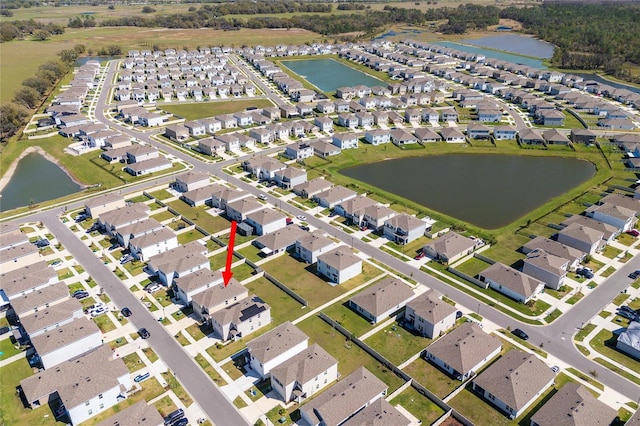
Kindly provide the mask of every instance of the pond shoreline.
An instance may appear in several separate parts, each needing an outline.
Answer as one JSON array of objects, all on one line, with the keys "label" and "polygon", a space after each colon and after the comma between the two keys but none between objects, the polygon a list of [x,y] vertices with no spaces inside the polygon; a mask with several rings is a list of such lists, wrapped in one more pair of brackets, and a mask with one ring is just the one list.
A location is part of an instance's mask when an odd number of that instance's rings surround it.
[{"label": "pond shoreline", "polygon": [[80,190],[86,189],[87,185],[82,184],[75,179],[64,166],[62,166],[58,160],[39,146],[32,146],[25,149],[11,164],[4,175],[0,179],[0,193],[10,181],[14,174],[18,164],[23,158],[32,153],[37,153],[60,168],[73,182],[80,186]]}]

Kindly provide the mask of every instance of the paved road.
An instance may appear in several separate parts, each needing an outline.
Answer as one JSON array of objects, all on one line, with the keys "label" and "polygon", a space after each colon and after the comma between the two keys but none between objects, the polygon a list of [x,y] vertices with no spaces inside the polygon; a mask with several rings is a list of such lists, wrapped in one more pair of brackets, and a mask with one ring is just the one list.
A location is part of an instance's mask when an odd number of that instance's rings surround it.
[{"label": "paved road", "polygon": [[48,230],[54,234],[58,240],[73,257],[93,277],[96,282],[109,296],[114,304],[120,308],[126,306],[130,308],[133,314],[129,319],[137,328],[146,327],[149,331],[151,336],[148,341],[160,358],[174,374],[208,417],[217,425],[233,426],[250,424],[223,394],[210,378],[205,374],[190,356],[152,315],[123,283],[96,257],[94,253],[77,238],[69,229],[50,212],[35,216],[33,220],[41,220]]}]

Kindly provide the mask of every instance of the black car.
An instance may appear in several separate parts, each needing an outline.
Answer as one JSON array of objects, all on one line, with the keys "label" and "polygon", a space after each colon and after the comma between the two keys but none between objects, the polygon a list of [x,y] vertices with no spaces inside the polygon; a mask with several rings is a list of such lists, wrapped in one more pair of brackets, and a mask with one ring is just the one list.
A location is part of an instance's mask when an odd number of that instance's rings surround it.
[{"label": "black car", "polygon": [[520,329],[516,328],[511,333],[517,337],[523,340],[527,340],[529,337],[525,332]]},{"label": "black car", "polygon": [[142,328],[138,330],[138,333],[142,339],[148,339],[150,336],[150,334],[146,328]]},{"label": "black car", "polygon": [[457,311],[456,314],[456,319],[458,319],[462,317],[463,316],[463,312],[461,311]]},{"label": "black car", "polygon": [[122,308],[121,313],[124,317],[130,317],[132,314],[131,310],[127,307],[123,307],[125,308]]},{"label": "black car", "polygon": [[73,295],[73,297],[79,300],[89,297],[89,293],[85,291],[81,291],[79,292],[75,292]]},{"label": "black car", "polygon": [[180,408],[172,412],[168,415],[165,418],[165,425],[168,425],[173,424],[183,418],[185,418],[185,414],[183,409]]},{"label": "black car", "polygon": [[186,426],[189,422],[188,418],[186,417],[184,417],[180,419],[171,424],[171,426]]},{"label": "black car", "polygon": [[616,314],[624,318],[634,321],[637,319],[637,315],[634,311],[633,313],[628,311],[622,310],[621,309],[617,311]]},{"label": "black car", "polygon": [[636,278],[640,277],[640,270],[637,270],[633,272],[628,276],[633,279],[638,279]]},{"label": "black car", "polygon": [[12,330],[7,326],[2,326],[4,327],[0,327],[0,335],[2,335],[7,333]]},{"label": "black car", "polygon": [[33,243],[39,248],[43,248],[49,246],[50,244],[49,240],[45,238],[37,240]]}]

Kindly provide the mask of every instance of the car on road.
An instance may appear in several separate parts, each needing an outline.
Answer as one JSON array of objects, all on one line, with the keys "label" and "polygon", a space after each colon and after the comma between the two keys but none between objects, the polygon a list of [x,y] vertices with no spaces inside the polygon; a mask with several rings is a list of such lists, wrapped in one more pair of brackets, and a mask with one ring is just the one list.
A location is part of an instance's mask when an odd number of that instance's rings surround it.
[{"label": "car on road", "polygon": [[258,197],[261,200],[266,201],[268,197],[264,194],[259,194]]},{"label": "car on road", "polygon": [[555,373],[557,374],[560,370],[560,367],[558,366],[555,366],[551,367],[551,370]]},{"label": "car on road", "polygon": [[633,272],[628,276],[633,279],[638,279],[636,278],[640,277],[640,270],[637,270]]},{"label": "car on road", "polygon": [[523,340],[528,340],[529,336],[522,330],[518,328],[515,328],[511,333],[517,337]]},{"label": "car on road", "polygon": [[127,307],[125,307],[121,309],[121,314],[125,317],[130,317],[132,314],[131,310]]},{"label": "car on road", "polygon": [[297,215],[296,218],[301,221],[306,221],[307,217],[306,219],[306,216],[302,215]]},{"label": "car on road", "polygon": [[151,336],[150,335],[149,331],[145,328],[140,328],[138,331],[138,333],[142,339],[147,339]]}]

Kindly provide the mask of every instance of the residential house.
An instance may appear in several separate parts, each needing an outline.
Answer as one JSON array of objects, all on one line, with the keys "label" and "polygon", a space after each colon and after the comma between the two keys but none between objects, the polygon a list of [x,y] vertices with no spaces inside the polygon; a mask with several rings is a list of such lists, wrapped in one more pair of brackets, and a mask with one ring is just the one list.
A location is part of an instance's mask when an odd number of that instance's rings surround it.
[{"label": "residential house", "polygon": [[60,281],[40,288],[36,290],[25,293],[12,298],[9,302],[14,313],[19,317],[29,315],[44,309],[52,305],[69,300],[70,296],[69,291],[65,283]]},{"label": "residential house", "polygon": [[400,146],[414,144],[418,142],[418,138],[413,135],[407,131],[401,129],[397,129],[390,132],[390,136],[392,143],[396,145],[396,146]]},{"label": "residential house", "polygon": [[57,272],[44,261],[36,261],[15,269],[9,270],[2,269],[2,273],[0,273],[0,282],[2,282],[0,289],[0,305],[5,305],[13,299],[23,297],[29,293],[39,291],[59,281]]},{"label": "residential house", "polygon": [[270,307],[257,296],[245,298],[228,307],[210,313],[210,322],[216,335],[223,341],[240,339],[266,326],[271,323],[271,318]]},{"label": "residential house", "polygon": [[338,426],[343,424],[350,418],[377,400],[385,396],[388,386],[363,366],[352,373],[312,400],[301,406],[300,411],[302,419],[312,426]]},{"label": "residential house", "polygon": [[271,386],[285,403],[295,401],[299,404],[305,399],[309,398],[326,387],[332,385],[338,378],[338,361],[321,347],[317,344],[314,344],[271,370]]},{"label": "residential house", "polygon": [[140,399],[140,401],[130,406],[125,408],[101,422],[96,426],[123,426],[128,424],[140,426],[164,426],[164,418],[153,405],[149,405],[146,401]]},{"label": "residential house", "polygon": [[557,233],[557,242],[570,246],[590,255],[600,251],[604,246],[604,232],[581,225],[577,223],[572,223]]},{"label": "residential house", "polygon": [[331,132],[333,131],[334,123],[332,119],[328,117],[324,116],[318,116],[320,117],[315,117],[314,122],[314,124],[318,127],[320,131],[325,132]]},{"label": "residential house", "polygon": [[467,135],[469,138],[478,140],[483,139],[490,139],[491,135],[491,130],[488,126],[480,124],[474,123],[469,123],[467,126]]},{"label": "residential house", "polygon": [[405,325],[411,328],[421,335],[430,339],[434,339],[443,334],[448,330],[455,325],[456,317],[456,308],[442,299],[442,294],[431,289],[416,298],[408,302],[404,314],[404,321]]},{"label": "residential house", "polygon": [[335,247],[336,243],[318,232],[314,232],[312,233],[308,233],[296,240],[295,247],[295,254],[301,259],[310,264],[316,263],[318,256],[331,250]]},{"label": "residential house", "polygon": [[441,121],[446,122],[452,122],[454,123],[458,121],[458,115],[457,111],[453,108],[446,108],[441,110],[440,109],[440,113]]},{"label": "residential house", "polygon": [[167,251],[177,247],[178,243],[177,235],[170,228],[162,227],[155,230],[136,237],[129,240],[129,249],[131,254],[139,261],[145,261],[156,255]]},{"label": "residential house", "polygon": [[362,273],[362,259],[355,255],[349,247],[345,246],[340,246],[328,252],[320,255],[317,257],[317,272],[327,278],[330,284],[335,285],[341,284],[346,281]]},{"label": "residential house", "polygon": [[251,137],[255,139],[259,143],[264,144],[268,144],[273,142],[275,138],[273,133],[270,129],[266,128],[252,128],[249,133]]},{"label": "residential house", "polygon": [[616,410],[596,398],[587,387],[578,383],[569,381],[560,389],[539,409],[533,415],[530,422],[531,426],[566,426],[599,425],[606,426],[612,424],[617,415]]},{"label": "residential house", "polygon": [[439,119],[439,115],[438,111],[432,108],[424,108],[422,111],[422,120],[427,123],[431,123],[433,125],[438,123]]},{"label": "residential house", "polygon": [[640,200],[634,198],[630,196],[623,195],[619,193],[610,193],[601,199],[599,203],[604,204],[606,203],[620,206],[636,212],[636,215],[640,210]]},{"label": "residential house", "polygon": [[[383,227],[385,222],[397,214],[395,210],[380,204],[376,204],[365,207],[357,213],[357,217],[359,220],[360,226],[364,226],[375,231],[380,231]],[[356,215],[351,216],[356,220]]]},{"label": "residential house", "polygon": [[453,127],[445,127],[440,129],[440,133],[444,141],[448,143],[465,143],[466,141],[464,134],[460,132],[460,131]]},{"label": "residential house", "polygon": [[536,279],[543,281],[546,287],[556,290],[563,286],[569,267],[569,260],[562,258],[546,252],[540,249],[536,249],[528,253],[523,265],[522,272]]},{"label": "residential house", "polygon": [[563,112],[553,109],[549,110],[545,110],[540,111],[536,111],[536,115],[537,119],[542,125],[546,126],[550,126],[563,127],[565,118]]},{"label": "residential house", "polygon": [[622,232],[620,228],[607,223],[602,222],[586,216],[580,215],[572,215],[565,220],[559,225],[565,227],[573,223],[577,223],[586,227],[598,230],[604,232],[603,238],[604,242],[608,244],[614,241],[617,236]]},{"label": "residential house", "polygon": [[123,196],[116,193],[107,193],[87,200],[84,205],[85,213],[92,218],[96,218],[105,212],[124,208],[126,204]]},{"label": "residential house", "polygon": [[97,224],[110,235],[115,236],[116,232],[122,227],[149,219],[150,207],[143,203],[134,203],[119,209],[106,211],[98,216]]},{"label": "residential house", "polygon": [[[94,322],[84,317],[51,329],[44,333],[39,334],[31,338],[31,343],[40,358],[42,365],[46,370],[54,367],[69,360],[80,356],[102,345],[102,332]],[[61,285],[67,290],[66,295],[69,298],[67,286]]]},{"label": "residential house", "polygon": [[402,213],[385,220],[383,230],[383,235],[388,239],[399,244],[407,244],[424,235],[426,227],[426,223],[423,221],[405,213]]},{"label": "residential house", "polygon": [[288,167],[275,173],[274,180],[277,185],[285,189],[290,189],[295,186],[299,185],[307,181],[307,171],[296,167]]},{"label": "residential house", "polygon": [[133,176],[140,176],[150,174],[170,168],[173,166],[173,163],[165,157],[160,157],[158,158],[154,158],[147,160],[132,163],[125,167],[124,170],[125,171]]},{"label": "residential house", "polygon": [[324,158],[331,156],[340,154],[342,149],[324,140],[317,140],[310,143],[313,148],[315,155]]},{"label": "residential house", "polygon": [[184,123],[184,127],[188,129],[189,135],[193,137],[198,136],[202,136],[206,134],[206,128],[204,124],[198,121],[187,121]]},{"label": "residential house", "polygon": [[286,226],[286,227],[270,233],[265,234],[257,238],[253,241],[253,245],[259,248],[264,255],[267,256],[283,252],[295,246],[297,240],[299,240],[302,236],[307,235],[307,232],[296,226]]},{"label": "residential house", "polygon": [[457,260],[471,253],[481,246],[483,242],[477,239],[473,239],[465,237],[455,232],[450,231],[434,240],[423,247],[423,251],[426,255],[435,260],[440,262],[452,264]]},{"label": "residential house", "polygon": [[443,141],[441,135],[436,132],[432,129],[428,127],[422,127],[415,129],[414,134],[418,140],[423,143],[431,143]]},{"label": "residential house", "polygon": [[377,201],[369,198],[365,195],[361,195],[336,204],[334,208],[334,212],[344,217],[350,221],[350,223],[360,226],[363,218],[362,211],[367,207],[377,204]]},{"label": "residential house", "polygon": [[308,346],[308,336],[289,321],[254,339],[247,343],[249,365],[260,377],[265,378],[270,377],[271,370],[289,359],[305,350]]},{"label": "residential house", "polygon": [[618,336],[616,344],[616,349],[617,349],[640,361],[640,322],[632,321],[625,330],[621,332]]},{"label": "residential house", "polygon": [[494,126],[493,133],[494,139],[499,140],[516,140],[518,133],[514,126]]},{"label": "residential house", "polygon": [[308,158],[312,157],[314,154],[314,148],[307,142],[299,142],[301,143],[291,144],[286,146],[284,153],[285,157],[299,161]]},{"label": "residential house", "polygon": [[[228,305],[234,301],[248,296],[246,288],[233,279],[230,280],[227,286],[223,286],[223,278],[220,271],[214,271],[205,268],[181,277],[176,278],[173,282],[173,288],[176,299],[182,304],[186,306],[191,306],[194,296],[210,289],[212,296],[208,296],[209,300],[220,301],[219,305],[214,303],[212,306],[210,303],[199,305],[208,308],[213,306],[216,310]],[[198,310],[194,309],[194,313],[200,322],[204,321],[202,308]]]},{"label": "residential house", "polygon": [[527,254],[535,250],[542,250],[555,256],[569,260],[568,266],[568,270],[575,270],[584,258],[586,254],[582,251],[571,246],[546,238],[538,236],[533,239],[522,246],[522,252]]},{"label": "residential house", "polygon": [[540,133],[536,130],[527,128],[519,131],[518,133],[518,137],[520,144],[533,145],[545,145],[544,139]]},{"label": "residential house", "polygon": [[190,171],[176,177],[174,182],[172,186],[176,190],[180,192],[185,192],[190,191],[210,185],[210,181],[208,173],[192,171]]},{"label": "residential house", "polygon": [[586,211],[586,215],[594,219],[614,226],[624,232],[625,232],[633,228],[637,222],[636,215],[638,211],[636,210],[632,210],[622,206],[606,202],[602,204],[589,207]]},{"label": "residential house", "polygon": [[572,129],[570,133],[570,140],[574,143],[583,143],[586,145],[595,144],[597,135],[594,132],[587,129]]},{"label": "residential house", "polygon": [[242,198],[242,199],[228,203],[227,202],[226,209],[226,214],[229,219],[241,222],[247,219],[247,216],[252,213],[258,212],[264,208],[264,205],[252,198]]},{"label": "residential house", "polygon": [[322,178],[316,178],[306,182],[297,185],[293,187],[293,192],[297,195],[303,198],[307,198],[312,197],[325,191],[332,187],[332,183]]},{"label": "residential house", "polygon": [[152,218],[147,219],[124,226],[119,227],[115,234],[118,244],[123,247],[129,247],[130,240],[148,233],[157,231],[164,227],[161,223]]},{"label": "residential house", "polygon": [[163,284],[168,286],[172,284],[174,279],[185,276],[196,271],[209,268],[209,260],[205,255],[207,251],[206,247],[196,241],[181,245],[175,248],[154,256],[150,258],[147,267],[152,274],[157,274],[160,280]]},{"label": "residential house", "polygon": [[396,278],[389,277],[367,288],[349,299],[349,307],[372,323],[377,323],[400,310],[411,300],[415,297],[413,290],[404,282]]},{"label": "residential house", "polygon": [[264,208],[256,212],[250,213],[246,217],[246,223],[253,227],[255,231],[255,234],[259,236],[276,231],[287,226],[285,214],[278,211]]},{"label": "residential house", "polygon": [[424,357],[439,368],[458,380],[465,380],[473,375],[491,360],[498,356],[502,348],[502,341],[494,335],[485,333],[480,326],[473,322],[466,322],[461,325],[434,342],[425,349]]},{"label": "residential house", "polygon": [[216,139],[212,137],[202,139],[198,140],[197,150],[202,153],[208,155],[213,156],[220,155],[226,151],[226,147],[225,143],[220,140]]},{"label": "residential house", "polygon": [[238,134],[234,133],[228,133],[224,134],[219,134],[215,136],[215,139],[224,143],[225,147],[225,151],[229,152],[238,151],[240,150],[240,141],[238,137]]},{"label": "residential house", "polygon": [[43,370],[20,381],[20,392],[29,406],[33,408],[46,404],[58,398],[64,407],[63,414],[67,415],[72,424],[79,424],[96,415],[103,412],[116,405],[133,386],[130,373],[122,359],[113,357],[112,351],[107,345],[103,345],[97,349],[89,352],[85,355],[62,363],[53,368]]},{"label": "residential house", "polygon": [[537,358],[536,354],[526,353],[516,349],[510,351],[492,364],[473,380],[473,390],[513,419],[518,417],[549,388],[554,384],[555,373],[551,371],[547,364]]},{"label": "residential house", "polygon": [[189,138],[189,130],[183,125],[178,124],[176,125],[171,125],[166,127],[165,130],[164,136],[171,140],[175,142],[186,142]]},{"label": "residential house", "polygon": [[221,186],[217,184],[209,184],[209,185],[186,192],[185,192],[180,195],[180,199],[185,202],[191,206],[199,206],[203,205],[207,203],[211,204],[213,193]]},{"label": "residential house", "polygon": [[526,304],[536,296],[543,291],[545,283],[529,275],[498,262],[496,262],[478,274],[478,279],[493,289],[519,302]]},{"label": "residential house", "polygon": [[558,129],[550,129],[543,131],[542,135],[547,145],[570,145],[570,139],[558,130]]},{"label": "residential house", "polygon": [[405,426],[409,426],[414,423],[405,415],[383,398],[378,398],[359,411],[345,422],[341,425],[346,426],[371,425],[378,424],[382,425]]},{"label": "residential house", "polygon": [[358,148],[358,134],[354,133],[334,133],[332,139],[332,143],[338,147],[342,150],[347,149]]},{"label": "residential house", "polygon": [[346,188],[339,185],[325,190],[312,196],[313,201],[317,202],[320,206],[331,209],[335,207],[336,205],[344,202],[357,196],[356,192]]}]

